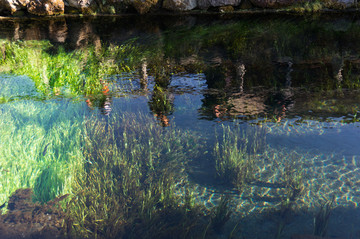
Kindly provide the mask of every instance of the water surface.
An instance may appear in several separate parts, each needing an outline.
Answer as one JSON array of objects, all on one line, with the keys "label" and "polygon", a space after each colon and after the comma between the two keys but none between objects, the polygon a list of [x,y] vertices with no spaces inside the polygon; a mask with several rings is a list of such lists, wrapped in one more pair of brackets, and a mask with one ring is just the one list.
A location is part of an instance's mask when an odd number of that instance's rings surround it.
[{"label": "water surface", "polygon": [[[358,169],[360,157],[360,114],[359,74],[360,26],[358,16],[323,15],[319,16],[255,15],[243,16],[190,16],[178,16],[61,18],[0,21],[1,70],[0,111],[1,122],[0,155],[1,205],[17,188],[51,188],[48,193],[35,193],[39,201],[46,201],[64,193],[72,193],[71,179],[63,180],[73,167],[75,159],[83,156],[82,134],[90,131],[81,122],[104,120],[110,129],[118,116],[124,123],[144,125],[155,123],[163,132],[182,131],[198,137],[199,154],[193,155],[191,151],[178,152],[173,157],[189,157],[184,177],[192,187],[195,200],[210,210],[219,203],[220,196],[231,195],[231,219],[217,235],[228,236],[235,227],[235,236],[248,238],[288,238],[296,234],[313,234],[314,216],[324,202],[333,201],[333,211],[330,217],[327,235],[331,237],[356,238],[359,234],[360,173]],[[228,128],[229,135],[237,135],[243,140],[237,145],[253,158],[254,178],[240,188],[221,177],[216,171],[216,144],[228,146],[224,140]],[[289,197],[290,189],[296,190],[285,181],[285,177],[300,178],[301,194]],[[283,209],[290,202],[291,213],[285,216]],[[50,171],[58,171],[57,175],[46,181]],[[185,193],[180,182],[176,193]],[[51,184],[43,187],[42,180]]]}]

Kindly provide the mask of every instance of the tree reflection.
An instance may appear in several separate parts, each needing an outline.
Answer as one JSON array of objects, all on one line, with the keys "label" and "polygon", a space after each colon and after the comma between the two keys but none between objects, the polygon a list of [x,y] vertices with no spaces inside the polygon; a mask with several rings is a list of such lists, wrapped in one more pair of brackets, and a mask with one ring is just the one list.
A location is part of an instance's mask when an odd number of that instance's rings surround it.
[{"label": "tree reflection", "polygon": [[160,122],[161,125],[165,127],[170,125],[170,121],[168,117],[173,113],[174,105],[174,95],[170,93],[167,89],[162,87],[158,85],[155,85],[153,93],[151,98],[149,102],[149,105],[150,109]]},{"label": "tree reflection", "polygon": [[102,90],[100,94],[94,96],[92,95],[87,96],[86,102],[89,108],[92,109],[96,108],[100,109],[101,113],[108,116],[111,113],[112,109],[111,104],[112,106],[112,98],[110,95],[110,91],[107,83],[102,80],[100,80],[100,82],[103,86]]}]

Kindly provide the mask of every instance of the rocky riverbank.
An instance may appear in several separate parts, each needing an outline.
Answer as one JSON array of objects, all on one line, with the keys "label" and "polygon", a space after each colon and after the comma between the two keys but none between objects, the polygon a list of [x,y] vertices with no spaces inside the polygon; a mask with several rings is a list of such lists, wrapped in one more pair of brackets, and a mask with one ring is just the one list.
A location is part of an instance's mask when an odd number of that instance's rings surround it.
[{"label": "rocky riverbank", "polygon": [[162,12],[168,12],[173,13],[194,11],[209,12],[236,12],[246,10],[273,9],[284,9],[297,12],[314,12],[329,9],[343,10],[348,9],[357,9],[358,5],[358,0],[0,0],[0,16],[17,16],[28,15],[47,16],[71,13],[78,13],[86,15],[103,14],[112,14],[135,13],[142,14]]}]

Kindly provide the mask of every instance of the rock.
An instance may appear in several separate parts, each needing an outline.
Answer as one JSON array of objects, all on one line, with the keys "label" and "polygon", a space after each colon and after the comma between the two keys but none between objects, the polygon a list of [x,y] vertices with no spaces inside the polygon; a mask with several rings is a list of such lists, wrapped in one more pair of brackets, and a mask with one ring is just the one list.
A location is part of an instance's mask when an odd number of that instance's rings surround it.
[{"label": "rock", "polygon": [[197,1],[195,0],[164,0],[163,4],[163,8],[166,9],[176,11],[186,11],[191,10],[197,7]]},{"label": "rock", "polygon": [[0,0],[0,11],[6,11],[11,13],[12,14],[13,14],[18,11],[24,9],[26,9],[27,5],[28,4],[30,0]]},{"label": "rock", "polygon": [[[229,110],[228,114],[236,116],[241,115],[255,115],[262,114],[266,112],[266,106],[264,103],[265,100],[261,97],[256,96],[251,94],[235,94],[229,98],[228,103],[228,104],[232,106]],[[226,109],[225,105],[223,108]]]},{"label": "rock", "polygon": [[61,0],[30,0],[30,1],[27,6],[27,11],[32,14],[34,15],[43,16],[48,16],[62,14],[64,13],[64,2]]},{"label": "rock", "polygon": [[198,0],[198,7],[202,9],[207,9],[210,7],[215,7],[228,6],[232,6],[234,7],[240,5],[240,4],[242,0]]},{"label": "rock", "polygon": [[131,0],[130,4],[136,9],[139,14],[144,14],[150,11],[150,9],[154,7],[158,4],[158,0]]},{"label": "rock", "polygon": [[254,6],[262,8],[279,8],[289,6],[297,2],[303,2],[305,1],[297,0],[250,0],[250,1]]},{"label": "rock", "polygon": [[83,11],[89,8],[93,4],[94,0],[64,0],[65,6],[73,7],[74,8]]},{"label": "rock", "polygon": [[219,7],[219,12],[224,13],[233,12],[234,11],[234,7],[232,6],[223,6]]},{"label": "rock", "polygon": [[66,238],[64,235],[65,230],[63,223],[65,219],[65,214],[58,203],[69,195],[65,195],[57,198],[45,204],[34,203],[32,200],[33,193],[31,189],[17,189],[10,198],[8,204],[8,212],[5,214],[0,214],[0,238],[5,239],[24,238],[28,239],[33,238]]}]

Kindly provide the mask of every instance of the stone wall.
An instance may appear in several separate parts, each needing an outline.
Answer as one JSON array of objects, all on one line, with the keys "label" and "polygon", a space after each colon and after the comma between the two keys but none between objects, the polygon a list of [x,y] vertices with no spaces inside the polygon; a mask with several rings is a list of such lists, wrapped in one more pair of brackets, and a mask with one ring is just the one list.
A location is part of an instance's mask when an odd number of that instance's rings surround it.
[{"label": "stone wall", "polygon": [[207,11],[224,13],[225,12],[234,12],[246,9],[250,10],[255,9],[286,9],[290,11],[302,12],[306,11],[310,12],[328,9],[345,10],[343,9],[356,8],[358,5],[357,0],[0,0],[0,16],[10,15],[19,16],[27,14],[42,16],[55,15],[69,13],[94,14],[111,14],[134,13],[143,14],[161,12],[181,12],[196,11],[205,12]]}]

